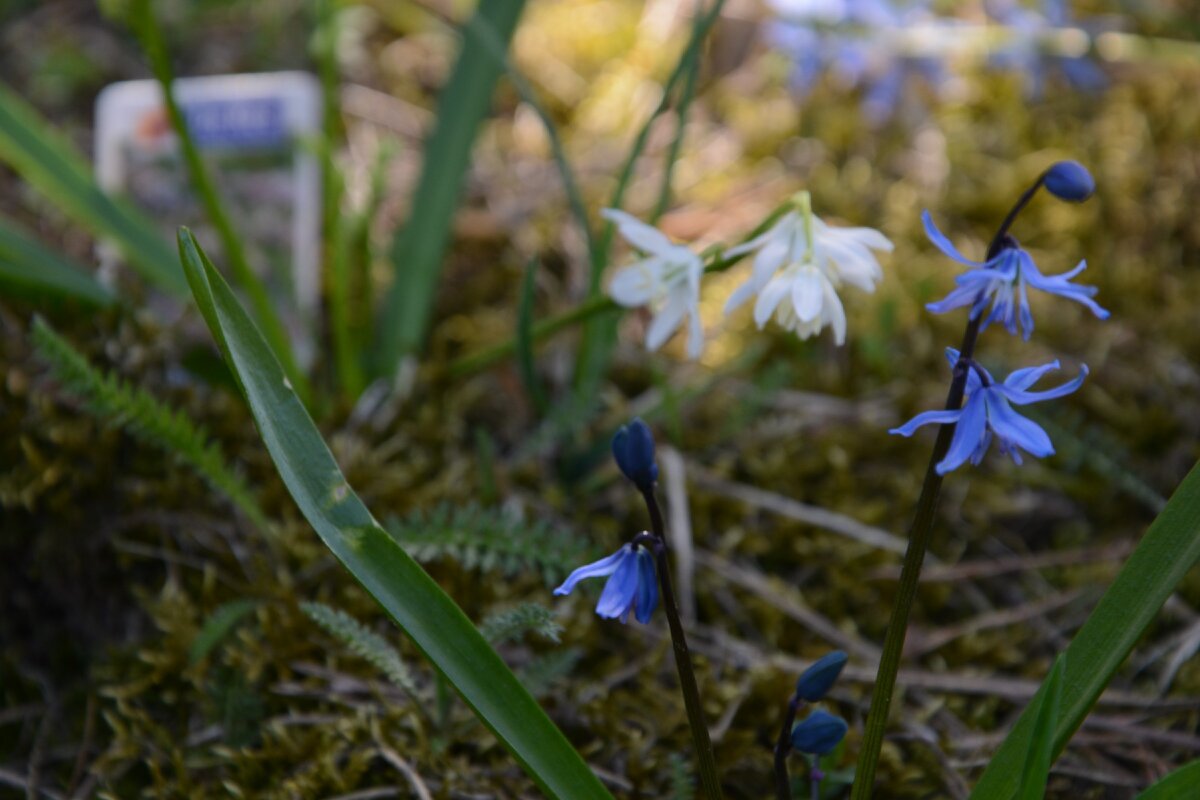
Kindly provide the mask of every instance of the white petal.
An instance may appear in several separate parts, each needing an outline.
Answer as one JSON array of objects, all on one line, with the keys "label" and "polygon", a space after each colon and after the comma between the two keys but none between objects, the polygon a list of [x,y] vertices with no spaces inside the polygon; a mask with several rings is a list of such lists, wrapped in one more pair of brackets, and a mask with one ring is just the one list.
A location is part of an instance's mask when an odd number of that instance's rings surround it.
[{"label": "white petal", "polygon": [[882,279],[882,269],[869,251],[852,242],[828,240],[821,242],[825,257],[835,263],[838,275],[842,280],[868,292],[874,291],[876,281]]},{"label": "white petal", "polygon": [[601,216],[616,224],[622,237],[635,247],[647,253],[658,255],[664,255],[675,246],[665,235],[653,227],[642,222],[626,212],[615,209],[606,208],[601,211]]},{"label": "white petal", "polygon": [[687,354],[690,359],[698,359],[702,352],[704,341],[704,335],[702,322],[697,307],[694,306],[688,309],[689,317],[689,329]]},{"label": "white petal", "polygon": [[872,249],[890,252],[894,249],[893,243],[883,234],[876,229],[865,227],[852,227],[833,229],[837,235],[853,241],[862,246]]},{"label": "white petal", "polygon": [[730,296],[724,308],[724,314],[728,315],[738,308],[756,292],[757,288],[753,279],[749,279],[738,287]]},{"label": "white petal", "polygon": [[832,284],[824,280],[824,301],[823,308],[825,320],[832,326],[835,342],[839,346],[844,345],[846,334],[846,318],[843,306]]},{"label": "white petal", "polygon": [[765,244],[763,248],[755,255],[752,274],[754,283],[761,288],[773,277],[778,270],[787,263],[788,255],[788,241],[786,237],[773,239]]},{"label": "white petal", "polygon": [[822,311],[823,290],[822,283],[828,285],[828,281],[814,268],[810,267],[802,270],[791,280],[791,297],[797,318],[802,322],[809,322],[818,318]]},{"label": "white petal", "polygon": [[790,288],[790,283],[777,277],[768,283],[759,294],[754,311],[754,318],[758,327],[762,329],[780,303],[788,293]]},{"label": "white petal", "polygon": [[647,332],[646,341],[647,350],[654,351],[658,349],[666,342],[679,326],[688,308],[687,296],[682,292],[673,292],[663,307],[653,318]]},{"label": "white petal", "polygon": [[770,240],[777,238],[787,239],[791,228],[796,224],[797,215],[792,211],[782,217],[765,232],[750,240],[727,250],[724,254],[725,258],[740,256],[758,249]]},{"label": "white petal", "polygon": [[648,304],[662,293],[662,274],[665,264],[660,257],[651,257],[624,267],[615,274],[609,286],[608,292],[614,301],[625,307],[639,307]]}]

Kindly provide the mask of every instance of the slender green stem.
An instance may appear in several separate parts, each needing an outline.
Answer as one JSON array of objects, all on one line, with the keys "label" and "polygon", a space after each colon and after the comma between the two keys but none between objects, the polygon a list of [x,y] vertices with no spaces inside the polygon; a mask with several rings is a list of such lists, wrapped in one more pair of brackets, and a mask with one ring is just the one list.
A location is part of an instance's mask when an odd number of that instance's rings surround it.
[{"label": "slender green stem", "polygon": [[[874,787],[874,780],[904,644],[908,621],[917,591],[921,567],[930,541],[937,502],[943,480],[936,468],[948,451],[956,426],[953,422],[940,427],[926,472],[903,562],[902,571],[885,638],[857,766],[851,800],[869,800]],[[966,383],[982,320],[981,315],[968,320],[945,406],[946,410],[958,410],[962,404]],[[1017,201],[1004,219],[989,245],[985,259],[991,261],[1005,246],[1009,228],[1043,183],[1044,173]]]},{"label": "slender green stem", "polygon": [[792,749],[791,740],[791,733],[797,712],[804,702],[800,697],[794,695],[789,701],[774,752],[774,770],[777,800],[792,800],[791,785],[787,767],[787,759]]},{"label": "slender green stem", "polygon": [[681,151],[686,131],[687,115],[694,97],[700,69],[700,59],[694,54],[685,73],[685,80],[677,107],[676,131],[665,160],[664,171],[658,199],[649,221],[653,225],[664,214],[670,203],[674,170]]},{"label": "slender green stem", "polygon": [[148,0],[137,0],[130,16],[130,24],[143,46],[155,76],[161,85],[168,117],[179,140],[180,150],[191,181],[210,221],[220,237],[223,249],[241,289],[245,292],[265,336],[275,352],[298,395],[307,403],[311,400],[311,391],[306,377],[297,364],[284,326],[272,306],[265,287],[250,266],[241,240],[237,234],[217,194],[215,187],[188,128],[187,123],[173,92],[174,78],[163,34]]},{"label": "slender green stem", "polygon": [[655,540],[653,548],[664,609],[667,616],[680,683],[695,749],[701,788],[707,800],[721,800],[722,794],[708,730],[687,643],[673,591],[668,560],[664,521],[652,488],[642,493],[651,519],[651,525]]}]

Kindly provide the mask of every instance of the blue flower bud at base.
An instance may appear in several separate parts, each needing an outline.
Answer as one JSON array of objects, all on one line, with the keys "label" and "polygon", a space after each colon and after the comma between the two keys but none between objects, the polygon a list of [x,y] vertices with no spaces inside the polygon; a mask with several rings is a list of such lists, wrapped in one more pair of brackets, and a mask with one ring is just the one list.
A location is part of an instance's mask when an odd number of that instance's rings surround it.
[{"label": "blue flower bud at base", "polygon": [[817,660],[801,675],[796,684],[796,696],[807,702],[816,702],[822,699],[827,693],[839,676],[847,661],[847,655],[841,651],[834,651]]},{"label": "blue flower bud at base", "polygon": [[618,466],[624,475],[642,491],[651,491],[658,477],[658,468],[654,458],[655,450],[654,440],[649,428],[640,418],[635,418],[630,424],[619,429],[612,441],[612,451]]},{"label": "blue flower bud at base", "polygon": [[816,755],[827,755],[842,741],[848,730],[848,724],[842,719],[822,710],[817,710],[794,728],[792,732],[792,747],[799,752]]},{"label": "blue flower bud at base", "polygon": [[1055,163],[1044,173],[1043,184],[1047,190],[1057,197],[1070,202],[1082,202],[1088,199],[1094,192],[1096,187],[1094,179],[1085,167],[1077,161],[1068,160]]}]

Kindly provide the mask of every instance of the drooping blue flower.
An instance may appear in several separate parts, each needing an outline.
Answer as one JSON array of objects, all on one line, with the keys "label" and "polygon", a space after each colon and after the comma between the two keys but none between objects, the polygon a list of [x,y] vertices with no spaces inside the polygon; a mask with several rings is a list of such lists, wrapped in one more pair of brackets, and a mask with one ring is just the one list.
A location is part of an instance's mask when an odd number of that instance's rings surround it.
[{"label": "drooping blue flower", "polygon": [[[1031,387],[1049,371],[1060,367],[1058,360],[1043,365],[1015,370],[1001,383],[997,383],[988,371],[973,363],[969,366],[966,384],[966,400],[962,408],[957,410],[937,410],[924,412],[889,433],[910,436],[922,425],[937,423],[944,424],[957,423],[948,451],[936,468],[938,474],[944,475],[960,466],[969,459],[975,465],[979,464],[994,438],[1003,453],[1010,455],[1017,464],[1022,464],[1021,449],[1036,458],[1052,455],[1055,451],[1047,432],[1036,423],[1016,413],[1011,404],[1024,405],[1065,396],[1077,390],[1089,372],[1087,366],[1082,364],[1077,378],[1055,388],[1043,391],[1029,391]],[[952,368],[959,362],[959,351],[947,347],[946,354]]]},{"label": "drooping blue flower", "polygon": [[612,453],[622,473],[642,491],[650,491],[658,477],[658,469],[654,455],[655,446],[653,436],[648,426],[639,418],[635,418],[629,425],[621,427],[615,435],[612,442]]},{"label": "drooping blue flower", "polygon": [[595,609],[599,616],[610,619],[620,619],[623,623],[627,621],[631,611],[639,622],[647,624],[658,603],[658,589],[653,557],[646,549],[627,543],[612,555],[574,570],[562,584],[553,591],[555,595],[568,595],[581,579],[596,577],[609,577]]},{"label": "drooping blue flower", "polygon": [[1019,321],[1024,338],[1028,341],[1035,325],[1027,298],[1027,288],[1032,288],[1069,299],[1085,306],[1099,319],[1107,319],[1110,313],[1092,300],[1098,288],[1071,283],[1071,279],[1086,269],[1086,261],[1081,261],[1073,270],[1057,275],[1046,276],[1039,271],[1031,256],[1013,240],[993,258],[985,262],[978,262],[965,258],[935,225],[928,211],[923,211],[922,218],[926,233],[933,244],[946,255],[971,269],[956,278],[957,287],[941,301],[927,304],[926,308],[933,313],[942,313],[965,306],[971,306],[970,319],[979,319],[990,300],[993,308],[981,325],[981,330],[996,321],[1002,323],[1009,333],[1016,334]]},{"label": "drooping blue flower", "polygon": [[1057,197],[1070,202],[1082,202],[1089,198],[1095,191],[1095,181],[1087,169],[1079,161],[1065,160],[1054,163],[1046,172],[1043,180],[1043,184],[1047,190]]},{"label": "drooping blue flower", "polygon": [[810,667],[803,672],[797,682],[796,689],[796,696],[808,702],[817,702],[823,698],[840,675],[847,661],[847,654],[841,651],[833,651],[814,662]]},{"label": "drooping blue flower", "polygon": [[799,752],[816,755],[827,755],[842,741],[848,730],[848,725],[844,720],[823,710],[816,710],[792,730],[792,746]]}]

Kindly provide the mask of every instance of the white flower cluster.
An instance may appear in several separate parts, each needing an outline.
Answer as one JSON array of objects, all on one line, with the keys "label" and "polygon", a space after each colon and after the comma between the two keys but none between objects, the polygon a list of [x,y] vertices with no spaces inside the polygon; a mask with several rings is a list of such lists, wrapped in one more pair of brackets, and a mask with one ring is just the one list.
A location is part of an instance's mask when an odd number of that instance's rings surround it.
[{"label": "white flower cluster", "polygon": [[[754,254],[751,277],[732,294],[725,308],[726,315],[757,294],[753,318],[761,330],[773,316],[779,325],[805,339],[830,326],[838,346],[845,342],[846,316],[837,290],[847,284],[872,293],[883,272],[872,250],[891,251],[894,245],[879,231],[869,228],[840,228],[829,226],[812,213],[807,192],[797,195],[795,209],[785,214],[765,233],[725,252],[724,258]],[[608,292],[615,302],[627,308],[648,307],[655,312],[645,338],[648,350],[657,350],[688,318],[688,357],[697,359],[703,348],[703,330],[699,312],[700,281],[705,269],[702,259],[688,247],[674,243],[661,232],[626,213],[606,208],[602,215],[616,224],[621,236],[646,256],[616,272]]]}]

